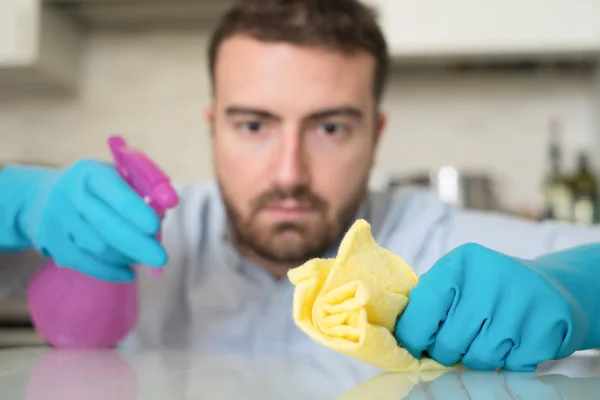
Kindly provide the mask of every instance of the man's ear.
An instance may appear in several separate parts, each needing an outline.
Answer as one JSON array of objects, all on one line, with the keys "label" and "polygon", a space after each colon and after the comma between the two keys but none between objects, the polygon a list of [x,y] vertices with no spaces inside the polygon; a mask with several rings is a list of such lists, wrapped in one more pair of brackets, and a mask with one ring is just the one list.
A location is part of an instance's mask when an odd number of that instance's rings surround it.
[{"label": "man's ear", "polygon": [[382,112],[378,112],[375,129],[375,143],[376,147],[379,144],[380,140],[383,135],[385,128],[387,124],[387,116],[386,114]]},{"label": "man's ear", "polygon": [[215,109],[214,104],[212,104],[207,107],[206,108],[204,113],[206,122],[208,125],[210,129],[211,135],[213,134],[215,126]]}]

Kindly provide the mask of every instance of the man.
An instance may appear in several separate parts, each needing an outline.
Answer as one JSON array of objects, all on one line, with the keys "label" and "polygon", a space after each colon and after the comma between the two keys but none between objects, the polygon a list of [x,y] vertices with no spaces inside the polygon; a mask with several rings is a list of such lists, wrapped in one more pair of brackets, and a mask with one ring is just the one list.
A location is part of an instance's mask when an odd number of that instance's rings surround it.
[{"label": "man", "polygon": [[[183,346],[189,348],[273,352],[314,351],[293,323],[291,317],[292,288],[285,278],[286,271],[313,257],[333,256],[342,235],[357,217],[368,219],[378,243],[405,258],[419,275],[425,272],[394,332],[400,343],[417,356],[427,353],[445,365],[461,361],[470,368],[532,370],[540,361],[564,357],[577,350],[596,347],[600,338],[600,275],[595,268],[600,255],[599,245],[575,246],[599,241],[599,229],[546,223],[541,224],[451,208],[425,193],[367,194],[367,181],[386,121],[379,106],[389,66],[386,43],[371,11],[355,0],[245,0],[234,6],[217,27],[209,51],[214,97],[205,115],[211,128],[217,182],[180,188],[181,204],[165,221],[162,246],[152,237],[159,227],[158,218],[120,179],[112,167],[93,160],[83,160],[63,171],[10,167],[0,174],[3,195],[0,246],[25,248],[32,245],[61,264],[106,281],[128,281],[135,277],[129,265],[138,263],[167,268],[164,278],[152,280],[140,276],[142,313],[138,328],[129,340],[143,346]],[[550,253],[569,248],[565,253]]]}]

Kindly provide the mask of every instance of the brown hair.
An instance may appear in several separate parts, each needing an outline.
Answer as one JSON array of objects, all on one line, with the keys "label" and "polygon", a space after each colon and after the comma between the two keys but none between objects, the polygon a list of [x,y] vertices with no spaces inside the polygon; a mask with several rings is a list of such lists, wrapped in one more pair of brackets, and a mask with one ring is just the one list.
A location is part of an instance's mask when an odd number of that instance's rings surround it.
[{"label": "brown hair", "polygon": [[387,79],[390,61],[386,41],[377,21],[376,12],[358,0],[237,0],[231,9],[223,16],[213,33],[209,46],[209,71],[214,85],[215,66],[220,47],[225,40],[237,34],[248,35],[258,40],[268,42],[285,42],[305,46],[322,46],[347,53],[362,51],[370,53],[376,59],[376,66],[373,82],[373,92],[377,104],[381,99]]}]

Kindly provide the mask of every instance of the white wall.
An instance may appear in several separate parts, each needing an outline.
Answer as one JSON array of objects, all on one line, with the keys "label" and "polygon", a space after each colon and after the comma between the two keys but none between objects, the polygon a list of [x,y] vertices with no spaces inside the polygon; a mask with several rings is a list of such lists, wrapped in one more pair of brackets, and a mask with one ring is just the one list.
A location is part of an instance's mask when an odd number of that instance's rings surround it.
[{"label": "white wall", "polygon": [[92,37],[88,45],[81,88],[76,96],[21,96],[17,98],[8,94],[0,98],[0,161],[23,160],[67,164],[83,156],[109,159],[105,140],[109,134],[122,133],[134,146],[142,148],[175,177],[182,179],[206,179],[212,176],[208,136],[202,112],[209,100],[208,83],[204,58],[205,35],[173,33],[124,36],[109,34]]},{"label": "white wall", "polygon": [[[104,140],[110,133],[122,133],[135,145],[148,152],[174,177],[187,180],[208,179],[212,174],[209,137],[203,117],[203,110],[209,100],[205,58],[206,35],[195,33],[106,34],[92,36],[85,59],[83,83],[76,96],[18,96],[0,93],[0,161],[31,161],[67,164],[82,156],[109,159]],[[530,78],[491,76],[463,78],[442,75],[413,77],[395,72],[384,105],[391,119],[380,153],[378,170],[396,173],[448,163],[466,167],[483,167],[497,174],[501,180],[502,197],[510,206],[524,206],[536,201],[545,160],[546,129],[549,119],[555,115],[563,118],[568,136],[567,145],[572,163],[574,150],[596,145],[595,90],[591,78],[560,78],[549,76]]]},{"label": "white wall", "polygon": [[548,74],[528,77],[493,75],[462,77],[443,75],[423,77],[394,76],[385,106],[390,111],[390,123],[385,141],[380,154],[380,162],[383,167],[398,173],[409,170],[449,164],[464,168],[491,172],[498,181],[498,187],[503,200],[510,207],[521,207],[541,201],[539,197],[540,185],[547,163],[548,125],[552,117],[559,117],[564,125],[565,168],[574,169],[577,150],[589,150],[598,154],[595,140],[597,129],[597,101],[592,77],[562,76]]}]

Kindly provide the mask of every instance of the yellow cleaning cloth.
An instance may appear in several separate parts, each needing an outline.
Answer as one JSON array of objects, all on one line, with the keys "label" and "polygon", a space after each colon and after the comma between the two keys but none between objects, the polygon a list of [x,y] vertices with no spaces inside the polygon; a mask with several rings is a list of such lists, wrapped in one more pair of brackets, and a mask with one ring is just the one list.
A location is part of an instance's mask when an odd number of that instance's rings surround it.
[{"label": "yellow cleaning cloth", "polygon": [[417,284],[418,278],[402,258],[379,246],[372,236],[369,224],[364,220],[357,220],[343,239],[336,259],[314,259],[288,272],[289,279],[295,286],[293,313],[295,321],[301,330],[317,342],[336,351],[384,370],[398,372],[410,372],[442,370],[447,368],[431,359],[416,359],[406,349],[399,347],[394,337],[393,332],[397,318],[406,307],[410,290]]}]

